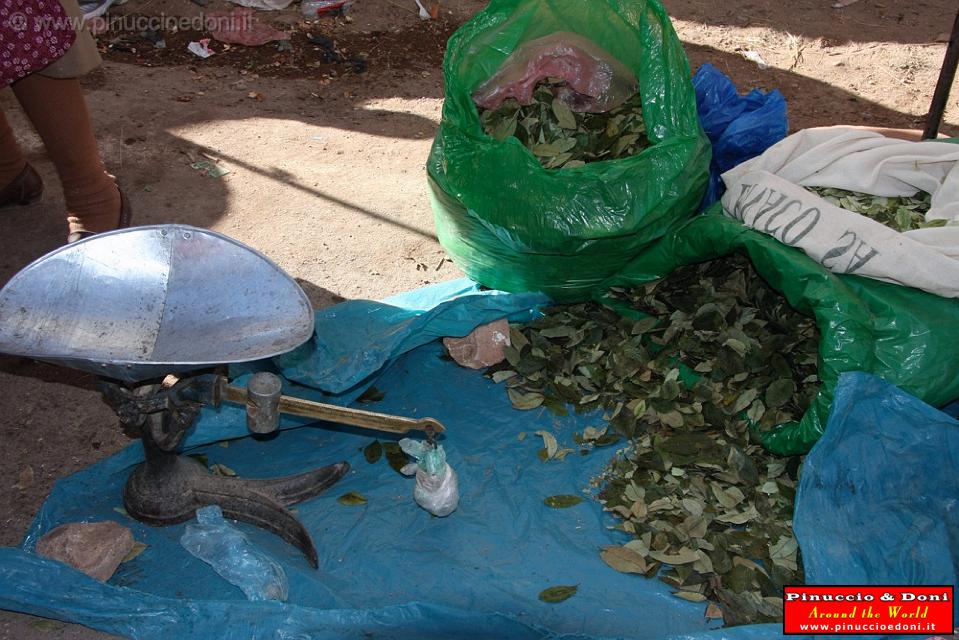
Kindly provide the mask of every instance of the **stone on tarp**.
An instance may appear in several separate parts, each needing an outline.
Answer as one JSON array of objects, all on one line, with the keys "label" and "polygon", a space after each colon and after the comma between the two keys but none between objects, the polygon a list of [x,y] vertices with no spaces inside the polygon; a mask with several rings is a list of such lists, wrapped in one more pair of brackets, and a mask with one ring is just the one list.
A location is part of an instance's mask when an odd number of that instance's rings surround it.
[{"label": "stone on tarp", "polygon": [[462,366],[475,369],[481,369],[497,364],[505,359],[505,347],[510,346],[509,331],[509,325],[507,319],[501,319],[477,328],[467,336],[460,338],[445,337],[443,341],[445,346],[453,360]]},{"label": "stone on tarp", "polygon": [[111,577],[121,562],[134,547],[134,538],[130,529],[112,521],[91,523],[72,523],[59,526],[47,533],[38,541],[36,549],[37,553],[72,566],[98,580],[105,581]]}]

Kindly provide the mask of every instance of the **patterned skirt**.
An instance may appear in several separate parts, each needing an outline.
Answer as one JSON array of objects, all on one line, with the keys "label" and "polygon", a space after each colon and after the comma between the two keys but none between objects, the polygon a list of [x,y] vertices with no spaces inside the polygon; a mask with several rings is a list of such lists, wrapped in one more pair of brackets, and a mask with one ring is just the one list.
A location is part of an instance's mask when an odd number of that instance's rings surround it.
[{"label": "patterned skirt", "polygon": [[88,31],[82,29],[82,18],[76,0],[1,0],[0,5],[0,89],[32,73],[38,72],[53,77],[76,77],[97,66],[100,61],[94,42]]}]

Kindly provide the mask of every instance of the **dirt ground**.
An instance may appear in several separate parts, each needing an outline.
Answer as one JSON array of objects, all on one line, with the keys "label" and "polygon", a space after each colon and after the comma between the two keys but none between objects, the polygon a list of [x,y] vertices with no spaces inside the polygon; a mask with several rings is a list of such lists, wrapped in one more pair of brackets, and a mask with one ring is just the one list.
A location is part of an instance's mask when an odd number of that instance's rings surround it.
[{"label": "dirt ground", "polygon": [[[297,7],[258,15],[292,33],[293,52],[278,51],[275,43],[252,48],[211,44],[218,53],[205,61],[184,52],[187,42],[205,35],[195,30],[167,31],[164,50],[116,25],[98,37],[107,62],[84,81],[104,160],[132,200],[136,224],[185,223],[221,231],[264,252],[300,281],[317,308],[348,298],[380,297],[460,275],[435,240],[423,166],[439,120],[443,94],[441,62],[447,36],[485,4],[478,0],[446,1],[438,20],[421,22],[412,0],[358,0],[350,18],[303,23]],[[665,0],[694,69],[707,60],[731,76],[741,89],[780,89],[788,101],[791,130],[838,123],[921,129],[945,49],[943,42],[956,10],[955,0],[916,0],[911,3],[864,0],[842,9],[831,8],[829,0],[732,0]],[[0,471],[0,544],[16,546],[54,481],[113,453],[130,443],[96,392],[93,377],[17,358],[0,357],[0,437],[3,443]],[[0,285],[34,259],[62,244],[66,234],[58,182],[44,151],[7,90],[0,99],[28,157],[48,184],[40,203],[0,212]],[[103,638],[108,636],[83,628],[0,611],[0,638]],[[214,0],[204,9],[183,0],[131,0],[111,13],[116,16],[192,16],[229,7],[225,0]],[[231,173],[221,178],[205,177],[189,164],[207,156]],[[950,101],[942,131],[959,136],[959,90]],[[766,69],[742,57],[745,51],[757,51],[769,65]],[[316,44],[319,34],[332,39],[336,56]]]}]

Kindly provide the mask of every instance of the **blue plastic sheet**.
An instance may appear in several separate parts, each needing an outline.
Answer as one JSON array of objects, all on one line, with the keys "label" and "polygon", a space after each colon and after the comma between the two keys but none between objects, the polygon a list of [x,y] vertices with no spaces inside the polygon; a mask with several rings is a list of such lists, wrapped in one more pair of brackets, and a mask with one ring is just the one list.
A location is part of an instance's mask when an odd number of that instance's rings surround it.
[{"label": "blue plastic sheet", "polygon": [[701,208],[705,208],[719,200],[726,190],[720,174],[749,159],[759,155],[786,136],[788,129],[785,98],[777,89],[766,93],[755,88],[745,96],[740,96],[734,82],[710,63],[705,63],[697,71],[693,79],[700,122],[712,145],[713,154],[710,170],[710,180]]},{"label": "blue plastic sheet", "polygon": [[[794,522],[795,532],[801,541],[805,570],[821,584],[957,585],[959,579],[959,422],[878,378],[861,372],[841,376],[826,432],[804,462]],[[954,604],[956,617],[959,621],[959,607]]]},{"label": "blue plastic sheet", "polygon": [[[463,337],[480,325],[505,317],[520,323],[538,314],[537,307],[549,303],[549,297],[539,293],[512,294],[484,289],[469,279],[458,279],[428,286],[379,301],[353,300],[316,312],[314,337],[301,347],[270,361],[232,367],[231,376],[242,387],[253,371],[271,370],[284,376],[283,393],[327,403],[346,406],[355,401],[372,383],[373,378],[395,358],[416,347],[445,336]],[[244,408],[225,405],[216,410],[204,408],[200,420],[202,427],[191,432],[184,442],[184,446],[198,446],[206,443],[247,436]],[[279,425],[283,429],[310,424],[310,419],[283,415]]]},{"label": "blue plastic sheet", "polygon": [[530,318],[536,307],[550,302],[548,297],[538,293],[512,294],[482,289],[467,278],[433,285],[378,302],[365,300],[350,301],[317,313],[314,338],[304,346],[276,359],[286,378],[332,394],[342,394],[357,386],[395,357],[438,338],[465,336],[478,326],[506,317],[519,321]]},{"label": "blue plastic sheet", "polygon": [[[541,501],[552,494],[578,494],[604,469],[615,447],[542,464],[536,456],[543,441],[533,433],[542,428],[573,448],[572,432],[603,424],[600,415],[556,417],[544,410],[521,412],[512,409],[502,387],[441,357],[442,348],[435,339],[400,355],[396,350],[382,369],[365,377],[386,395],[371,408],[407,415],[431,415],[448,425],[443,443],[460,478],[461,507],[448,518],[433,518],[412,501],[413,480],[399,476],[384,461],[368,465],[361,449],[373,440],[368,432],[330,425],[288,429],[269,441],[244,438],[194,449],[250,478],[297,472],[339,460],[349,460],[354,470],[325,494],[297,506],[298,516],[317,541],[320,569],[313,571],[299,553],[271,534],[247,525],[238,525],[258,547],[282,565],[291,583],[288,603],[252,602],[178,544],[184,526],[150,528],[119,513],[123,481],[143,455],[138,444],[57,483],[20,549],[0,549],[0,607],[78,623],[133,638],[201,637],[348,638],[605,638],[695,640],[767,640],[781,637],[779,624],[713,630],[703,617],[703,605],[678,600],[662,582],[614,572],[597,556],[600,546],[624,541],[598,503],[590,499],[570,509],[549,509]],[[810,581],[866,582],[890,551],[887,539],[900,540],[926,509],[945,507],[945,502],[888,499],[856,502],[856,537],[848,536],[850,514],[836,507],[850,498],[828,483],[848,468],[856,469],[863,487],[876,487],[878,497],[955,493],[957,436],[955,421],[868,377],[843,379],[828,433],[809,456],[799,495],[797,526]],[[31,552],[40,535],[63,522],[119,520],[149,547],[105,584]],[[925,545],[910,567],[931,571],[955,545],[939,536],[936,546]],[[896,414],[880,423],[892,429],[883,439],[889,458],[860,446],[887,410]],[[558,584],[579,584],[579,593],[561,604],[538,602],[540,590]],[[925,475],[909,477],[908,487],[886,478],[905,462]],[[369,503],[358,507],[341,506],[335,498],[351,490],[364,494]],[[490,296],[503,302],[503,315],[516,314],[515,298]],[[939,435],[917,440],[918,425]],[[197,429],[204,433],[213,416],[205,414]],[[941,525],[955,533],[955,513]],[[940,520],[949,514],[932,512],[922,516]],[[887,408],[887,395],[898,399]],[[860,379],[873,385],[861,390]]]},{"label": "blue plastic sheet", "polygon": [[[146,600],[161,609],[182,598],[169,614],[178,622],[145,631],[125,616],[105,622],[108,631],[146,638],[168,637],[184,615],[197,630],[228,629],[233,637],[248,637],[255,628],[276,628],[278,636],[340,637],[348,619],[363,631],[379,625],[400,637],[417,637],[428,616],[440,635],[461,634],[479,613],[498,614],[494,635],[474,637],[545,637],[551,633],[596,637],[660,638],[704,631],[703,607],[674,598],[665,584],[611,571],[598,558],[598,548],[618,539],[604,527],[612,523],[593,500],[566,510],[549,509],[541,502],[547,495],[578,493],[604,468],[612,448],[543,465],[535,455],[543,441],[532,432],[543,428],[571,447],[573,431],[599,422],[599,416],[558,420],[546,411],[518,412],[512,409],[503,389],[477,373],[441,359],[442,347],[436,341],[398,358],[375,383],[386,397],[372,408],[408,415],[432,414],[449,428],[444,442],[450,463],[460,475],[461,507],[448,518],[434,518],[412,502],[413,480],[399,476],[384,460],[369,466],[361,453],[372,437],[347,428],[302,428],[285,431],[272,441],[234,440],[227,449],[213,443],[196,450],[248,477],[297,472],[339,460],[348,460],[355,470],[326,494],[297,506],[298,516],[315,537],[320,557],[320,571],[313,571],[299,553],[274,535],[240,524],[251,540],[282,565],[290,582],[289,606],[311,609],[305,619],[276,604],[247,603],[242,593],[179,547],[183,526],[154,529],[118,515],[121,487],[138,454],[135,447],[56,484],[24,546],[29,549],[42,532],[65,521],[115,519],[132,528],[136,538],[151,546],[136,559],[122,566],[111,582],[115,590],[128,589],[128,605],[135,615]],[[7,556],[0,565],[0,590],[33,588],[32,596],[69,608],[76,606],[74,584],[89,582],[83,575],[38,559],[28,563],[31,580],[9,576]],[[579,584],[577,596],[558,606],[538,602],[538,592],[555,584]],[[369,504],[359,507],[341,506],[335,499],[350,490],[364,494]],[[73,609],[66,616],[88,624],[98,622]],[[40,585],[58,584],[57,593],[42,594]],[[642,611],[643,628],[636,631],[636,615]],[[317,626],[331,625],[337,633],[319,631]],[[10,606],[10,594],[2,594],[1,605]],[[97,610],[96,602],[84,601],[83,605]],[[197,604],[210,613],[197,615]],[[28,562],[22,551],[17,562]]]}]

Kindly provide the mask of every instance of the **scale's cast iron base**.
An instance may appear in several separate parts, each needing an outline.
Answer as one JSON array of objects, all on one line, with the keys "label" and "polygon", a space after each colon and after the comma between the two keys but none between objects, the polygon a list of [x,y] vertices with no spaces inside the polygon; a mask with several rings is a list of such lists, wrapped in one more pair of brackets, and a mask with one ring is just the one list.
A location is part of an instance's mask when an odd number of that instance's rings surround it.
[{"label": "scale's cast iron base", "polygon": [[125,510],[133,517],[148,524],[162,526],[181,523],[193,518],[197,508],[214,504],[220,506],[225,516],[267,529],[301,550],[314,568],[318,566],[317,553],[310,534],[287,508],[317,495],[335,483],[349,471],[349,463],[341,462],[302,474],[280,478],[255,480],[212,475],[202,463],[193,458],[177,455],[176,449],[203,404],[217,404],[215,376],[197,376],[182,380],[167,388],[153,383],[129,389],[114,382],[104,382],[102,388],[107,400],[115,407],[122,423],[141,429],[146,460],[132,472],[124,488]]}]

